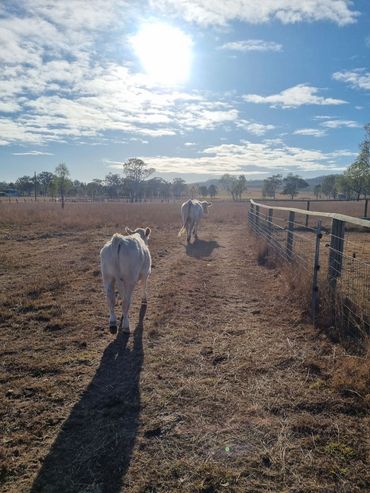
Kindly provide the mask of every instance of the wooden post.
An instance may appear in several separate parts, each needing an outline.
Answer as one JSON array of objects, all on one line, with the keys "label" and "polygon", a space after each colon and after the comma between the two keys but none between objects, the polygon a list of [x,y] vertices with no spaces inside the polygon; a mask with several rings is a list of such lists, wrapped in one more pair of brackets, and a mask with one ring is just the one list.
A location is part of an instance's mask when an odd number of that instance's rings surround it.
[{"label": "wooden post", "polygon": [[313,270],[312,291],[312,300],[311,304],[312,312],[312,318],[315,329],[317,326],[319,306],[319,297],[318,278],[318,274],[320,267],[320,241],[322,237],[321,228],[321,221],[318,221],[317,229],[316,232],[316,236],[315,253]]},{"label": "wooden post", "polygon": [[345,226],[345,222],[337,219],[333,219],[332,222],[331,235],[331,239],[329,257],[328,282],[330,286],[335,290],[337,278],[341,275],[343,256],[344,242]]},{"label": "wooden post", "polygon": [[[305,227],[308,227],[309,217],[310,216],[306,215],[305,223]],[[310,202],[308,199],[306,209],[308,212],[310,209]]]},{"label": "wooden post", "polygon": [[291,261],[293,257],[293,234],[294,226],[295,214],[293,211],[289,211],[288,227],[287,242],[286,251],[288,260]]},{"label": "wooden post", "polygon": [[370,200],[366,198],[365,200],[364,213],[364,218],[367,218],[368,210],[368,200]]},{"label": "wooden post", "polygon": [[268,211],[268,215],[267,232],[267,236],[270,241],[272,234],[272,223],[273,213],[273,209],[269,208]]},{"label": "wooden post", "polygon": [[250,226],[252,226],[254,221],[254,204],[250,203],[249,216],[249,222]]},{"label": "wooden post", "polygon": [[36,203],[37,200],[37,175],[35,171],[34,173],[34,197]]},{"label": "wooden post", "polygon": [[255,224],[256,228],[259,227],[260,212],[260,208],[257,204],[256,207],[256,211],[255,220]]}]

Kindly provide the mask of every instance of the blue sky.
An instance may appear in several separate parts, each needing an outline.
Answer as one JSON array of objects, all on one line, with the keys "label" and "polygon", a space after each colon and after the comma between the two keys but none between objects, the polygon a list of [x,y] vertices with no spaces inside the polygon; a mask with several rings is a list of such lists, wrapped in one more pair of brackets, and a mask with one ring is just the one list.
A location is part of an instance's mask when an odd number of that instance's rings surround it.
[{"label": "blue sky", "polygon": [[275,173],[293,172],[308,177],[341,172],[356,158],[365,123],[370,122],[370,5],[369,1],[325,0],[213,0],[62,0],[5,0],[0,5],[0,180],[11,181],[22,175],[54,170],[58,163],[65,161],[73,179],[89,181],[123,169],[121,163],[131,157],[138,157],[157,170],[156,175],[169,179],[183,176],[188,182],[220,177],[224,173],[245,174],[248,179],[263,178]]}]

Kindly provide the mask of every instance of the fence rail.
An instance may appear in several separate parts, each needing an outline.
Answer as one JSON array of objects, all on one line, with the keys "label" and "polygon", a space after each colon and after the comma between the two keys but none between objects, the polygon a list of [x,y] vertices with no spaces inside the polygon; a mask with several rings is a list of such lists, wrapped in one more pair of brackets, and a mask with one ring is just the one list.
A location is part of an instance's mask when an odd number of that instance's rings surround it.
[{"label": "fence rail", "polygon": [[[268,205],[250,200],[248,219],[249,225],[256,235],[265,241],[268,246],[283,261],[293,266],[296,272],[305,272],[309,277],[311,285],[311,305],[313,321],[316,325],[325,295],[327,312],[329,308],[331,323],[335,326],[347,329],[347,333],[354,333],[364,335],[370,333],[370,221],[342,214]],[[307,216],[316,220],[316,225],[308,227]]]}]

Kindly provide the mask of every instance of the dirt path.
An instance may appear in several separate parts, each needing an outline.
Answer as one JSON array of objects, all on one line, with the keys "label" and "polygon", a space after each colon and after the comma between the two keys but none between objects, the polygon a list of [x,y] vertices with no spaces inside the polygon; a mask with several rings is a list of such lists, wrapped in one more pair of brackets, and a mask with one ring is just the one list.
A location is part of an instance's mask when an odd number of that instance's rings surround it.
[{"label": "dirt path", "polygon": [[[258,266],[254,242],[243,225],[209,223],[201,231],[201,240],[190,246],[178,241],[172,230],[165,242],[153,239],[154,266],[150,286],[150,300],[143,331],[139,328],[128,340],[122,335],[106,347],[106,337],[96,339],[96,355],[104,351],[97,370],[69,411],[56,439],[51,437],[46,457],[33,482],[32,492],[131,493],[178,492],[358,492],[366,490],[365,423],[366,418],[363,403],[354,397],[342,397],[333,389],[330,373],[335,364],[335,348],[300,319],[299,310],[287,305],[287,289],[278,271]],[[140,309],[136,300],[131,313],[137,314]],[[14,491],[29,491],[24,487]]]}]

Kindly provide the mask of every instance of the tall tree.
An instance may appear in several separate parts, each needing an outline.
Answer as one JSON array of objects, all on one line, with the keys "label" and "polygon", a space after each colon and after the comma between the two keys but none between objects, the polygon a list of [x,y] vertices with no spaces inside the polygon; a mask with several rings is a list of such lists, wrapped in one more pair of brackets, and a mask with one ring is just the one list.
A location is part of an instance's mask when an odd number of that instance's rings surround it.
[{"label": "tall tree", "polygon": [[354,163],[349,167],[347,175],[352,188],[356,195],[356,199],[359,200],[362,194],[366,197],[370,192],[370,124],[365,124],[365,136],[360,145],[360,152]]},{"label": "tall tree", "polygon": [[117,173],[109,173],[109,174],[105,176],[105,184],[107,193],[110,198],[118,198],[120,195],[121,191],[123,191],[124,185],[122,177]]},{"label": "tall tree", "polygon": [[285,195],[290,195],[292,200],[293,200],[296,195],[298,195],[299,191],[300,190],[304,188],[308,187],[308,183],[303,179],[300,176],[289,173],[283,180],[283,189],[282,193]]},{"label": "tall tree", "polygon": [[59,191],[61,199],[61,205],[64,210],[65,196],[66,190],[71,187],[71,183],[69,179],[69,171],[67,165],[63,162],[57,166],[55,170],[56,182],[57,190]]},{"label": "tall tree", "polygon": [[321,184],[317,184],[317,186],[316,184],[313,191],[316,198],[317,199],[322,196],[321,195],[322,189]]},{"label": "tall tree", "polygon": [[337,186],[336,175],[328,175],[323,178],[321,186],[322,193],[328,197],[333,197],[331,198],[335,199],[337,195]]},{"label": "tall tree", "polygon": [[214,199],[218,192],[217,187],[213,184],[211,184],[208,189],[209,194],[212,199]]},{"label": "tall tree", "polygon": [[26,175],[21,177],[16,180],[15,186],[19,193],[22,194],[30,195],[34,189],[34,179],[31,177]]},{"label": "tall tree", "polygon": [[172,189],[174,197],[178,199],[179,198],[183,196],[187,189],[186,181],[181,178],[174,178],[172,184]]},{"label": "tall tree", "polygon": [[236,200],[235,190],[237,181],[236,177],[229,174],[225,174],[220,178],[219,182],[223,189],[230,193],[234,201],[235,200]]},{"label": "tall tree", "polygon": [[55,178],[55,176],[52,172],[44,171],[38,174],[38,181],[40,185],[42,194],[44,195],[48,195],[50,186]]},{"label": "tall tree", "polygon": [[137,158],[129,158],[123,165],[123,172],[130,186],[131,191],[130,196],[132,202],[136,201],[140,199],[142,195],[142,185],[145,179],[155,172],[155,168],[148,168],[146,163],[142,160]]},{"label": "tall tree", "polygon": [[277,174],[268,178],[263,181],[263,186],[262,193],[264,197],[272,197],[275,201],[277,191],[281,187],[282,183],[282,175],[278,174]]}]

